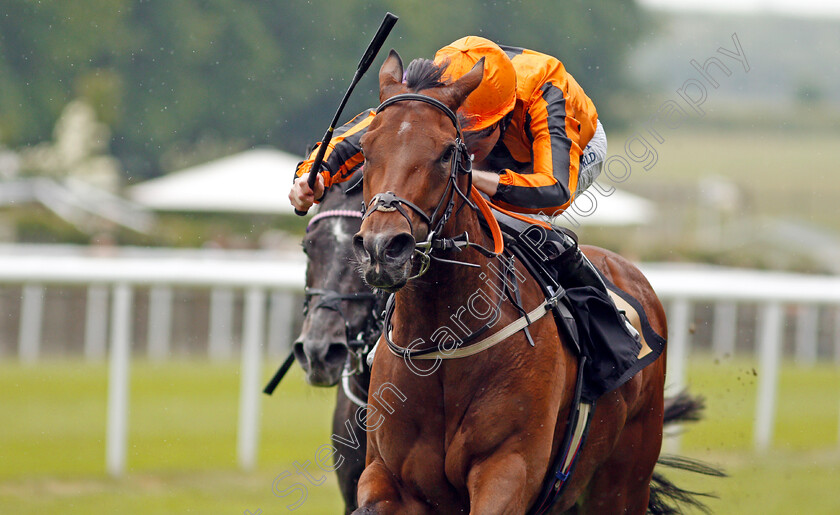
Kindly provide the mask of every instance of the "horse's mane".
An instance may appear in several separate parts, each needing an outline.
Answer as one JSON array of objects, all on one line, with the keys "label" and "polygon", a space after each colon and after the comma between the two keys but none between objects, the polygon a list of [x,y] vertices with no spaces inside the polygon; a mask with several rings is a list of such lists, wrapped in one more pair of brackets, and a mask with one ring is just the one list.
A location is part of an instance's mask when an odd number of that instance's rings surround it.
[{"label": "horse's mane", "polygon": [[406,87],[415,93],[425,89],[435,88],[448,84],[442,77],[448,65],[447,61],[438,66],[434,61],[426,59],[414,59],[408,66],[405,71],[405,79]]},{"label": "horse's mane", "polygon": [[[404,72],[404,81],[407,88],[414,93],[420,92],[422,90],[440,87],[450,84],[450,82],[443,79],[443,75],[446,71],[449,64],[448,60],[438,65],[434,61],[426,59],[413,59]],[[467,129],[474,123],[460,111],[457,114],[462,128]],[[468,147],[470,144],[470,139],[474,137],[482,137],[485,135],[466,135]]]}]

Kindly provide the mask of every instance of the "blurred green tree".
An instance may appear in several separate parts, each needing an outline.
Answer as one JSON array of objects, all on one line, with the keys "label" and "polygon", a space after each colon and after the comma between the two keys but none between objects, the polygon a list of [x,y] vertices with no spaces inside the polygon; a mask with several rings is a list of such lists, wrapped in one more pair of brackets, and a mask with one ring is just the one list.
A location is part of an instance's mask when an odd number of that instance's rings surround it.
[{"label": "blurred green tree", "polygon": [[[75,97],[85,99],[112,128],[111,150],[121,161],[130,181],[159,175],[191,153],[204,160],[252,145],[271,144],[299,154],[323,133],[363,51],[387,9],[402,17],[385,46],[396,48],[407,62],[416,57],[431,57],[436,49],[466,34],[483,35],[501,43],[530,48],[558,56],[591,96],[605,119],[611,117],[610,96],[625,87],[623,66],[625,55],[644,27],[645,17],[635,2],[608,0],[556,2],[549,0],[464,0],[456,4],[445,0],[367,0],[354,2],[250,0],[81,0],[74,2],[40,2],[36,0],[5,0],[0,6],[0,142],[12,146],[32,145],[46,139],[65,104]],[[382,56],[360,84],[345,112],[348,117],[377,102],[376,69]]]}]

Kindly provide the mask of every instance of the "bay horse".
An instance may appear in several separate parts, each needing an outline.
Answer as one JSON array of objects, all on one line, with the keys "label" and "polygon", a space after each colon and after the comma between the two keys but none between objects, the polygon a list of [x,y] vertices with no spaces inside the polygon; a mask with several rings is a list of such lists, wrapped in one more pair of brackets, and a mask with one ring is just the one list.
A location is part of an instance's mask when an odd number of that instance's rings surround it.
[{"label": "bay horse", "polygon": [[[351,237],[360,229],[362,196],[361,171],[357,171],[354,177],[327,190],[320,204],[319,212],[308,223],[306,235],[302,241],[302,248],[307,257],[307,265],[303,323],[301,333],[293,344],[294,357],[306,374],[306,380],[310,385],[327,387],[339,384],[332,424],[332,444],[341,451],[334,456],[340,490],[349,514],[356,508],[356,494],[358,479],[365,465],[366,439],[364,432],[355,422],[356,411],[367,403],[367,393],[370,377],[366,359],[367,351],[379,337],[383,304],[381,296],[372,293],[356,271]],[[346,445],[349,441],[358,445]]]},{"label": "bay horse", "polygon": [[[338,386],[332,425],[333,445],[340,451],[334,457],[339,486],[347,515],[357,508],[356,492],[359,478],[364,468],[367,444],[364,434],[349,435],[349,431],[361,433],[353,423],[348,431],[347,422],[352,422],[359,407],[366,405],[370,379],[370,369],[365,362],[366,348],[371,348],[379,337],[382,322],[383,296],[374,298],[356,270],[351,236],[360,230],[362,214],[358,208],[362,204],[361,169],[349,180],[327,190],[320,204],[319,213],[310,220],[301,245],[307,257],[307,269],[303,328],[294,345],[296,359],[306,373],[307,382],[317,386]],[[702,503],[693,499],[697,495],[673,485],[660,474],[654,474],[651,497],[649,512],[653,514],[672,513],[671,506],[682,503],[703,509]],[[704,405],[702,399],[683,393],[665,400],[664,425],[698,421]],[[684,459],[670,460],[668,466],[719,476],[702,464]],[[358,442],[358,447],[344,444],[354,440]]]},{"label": "bay horse", "polygon": [[[578,359],[571,347],[562,341],[552,317],[543,317],[528,326],[534,346],[521,330],[491,348],[466,358],[442,360],[422,369],[382,344],[373,361],[370,392],[392,392],[376,427],[368,428],[367,463],[358,485],[359,514],[426,513],[519,514],[532,511],[563,440],[576,381]],[[470,173],[454,173],[462,155],[460,123],[453,114],[483,78],[483,61],[455,82],[441,83],[441,70],[429,61],[413,61],[403,83],[403,65],[393,49],[379,71],[380,107],[361,142],[365,158],[364,200],[369,211],[353,241],[360,269],[367,284],[394,294],[391,331],[384,335],[404,349],[430,350],[453,325],[474,333],[488,328],[482,321],[458,315],[479,290],[484,293],[486,304],[498,307],[496,327],[501,329],[520,317],[522,311],[492,288],[489,269],[500,246],[498,235],[487,236],[480,225],[482,198],[471,188]],[[589,431],[572,476],[549,513],[644,513],[648,506],[651,479],[662,441],[665,353],[617,389],[599,398]],[[603,249],[587,246],[583,251],[608,279],[640,302],[654,331],[665,337],[666,323],[662,305],[641,272],[624,258]],[[513,274],[522,278],[521,303],[528,312],[546,298],[520,261],[513,261]],[[432,253],[466,233],[469,247]]]}]

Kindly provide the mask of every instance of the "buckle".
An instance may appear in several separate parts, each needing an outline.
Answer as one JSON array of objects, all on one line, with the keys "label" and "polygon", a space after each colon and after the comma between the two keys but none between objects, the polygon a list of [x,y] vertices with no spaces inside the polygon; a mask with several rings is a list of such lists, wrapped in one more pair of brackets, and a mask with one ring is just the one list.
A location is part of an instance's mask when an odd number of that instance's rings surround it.
[{"label": "buckle", "polygon": [[552,295],[546,299],[546,304],[549,308],[554,309],[558,303],[566,294],[565,289],[558,285],[558,290],[555,292],[551,291],[554,289],[550,286],[546,286],[548,290]]},{"label": "buckle", "polygon": [[409,277],[408,280],[411,280],[419,277],[426,273],[430,265],[431,260],[427,252],[423,252],[415,248],[415,252],[419,254],[421,258],[421,262],[420,269],[417,274]]}]

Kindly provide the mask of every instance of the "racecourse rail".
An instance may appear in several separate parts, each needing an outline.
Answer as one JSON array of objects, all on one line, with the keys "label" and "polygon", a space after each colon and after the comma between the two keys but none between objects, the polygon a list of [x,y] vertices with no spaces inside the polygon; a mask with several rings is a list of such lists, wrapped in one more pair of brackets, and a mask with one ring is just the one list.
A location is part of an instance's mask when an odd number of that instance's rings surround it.
[{"label": "racecourse rail", "polygon": [[[148,286],[150,303],[148,341],[149,356],[164,359],[168,355],[171,333],[173,288],[210,289],[209,348],[210,357],[227,358],[232,354],[229,343],[234,291],[244,292],[237,458],[240,466],[247,470],[255,466],[265,336],[278,348],[277,340],[289,326],[294,305],[291,294],[303,290],[306,264],[301,253],[243,253],[212,251],[152,251],[107,249],[67,252],[58,248],[30,246],[0,248],[0,286],[21,285],[21,308],[17,357],[25,363],[38,360],[45,287],[71,284],[87,288],[84,353],[90,359],[102,358],[110,347],[106,441],[106,469],[110,475],[121,475],[125,470],[128,427],[128,386],[131,356],[134,288]],[[803,361],[816,360],[817,305],[835,306],[834,360],[840,360],[840,277],[807,275],[709,267],[644,264],[641,268],[668,309],[668,387],[679,389],[684,383],[690,337],[692,303],[702,302],[714,305],[713,342],[715,353],[725,354],[734,352],[738,303],[752,303],[760,306],[757,319],[759,384],[754,429],[754,445],[758,451],[768,448],[772,442],[776,395],[784,326],[784,306],[797,305],[796,356]],[[289,341],[282,341],[279,346],[288,350]]]}]

